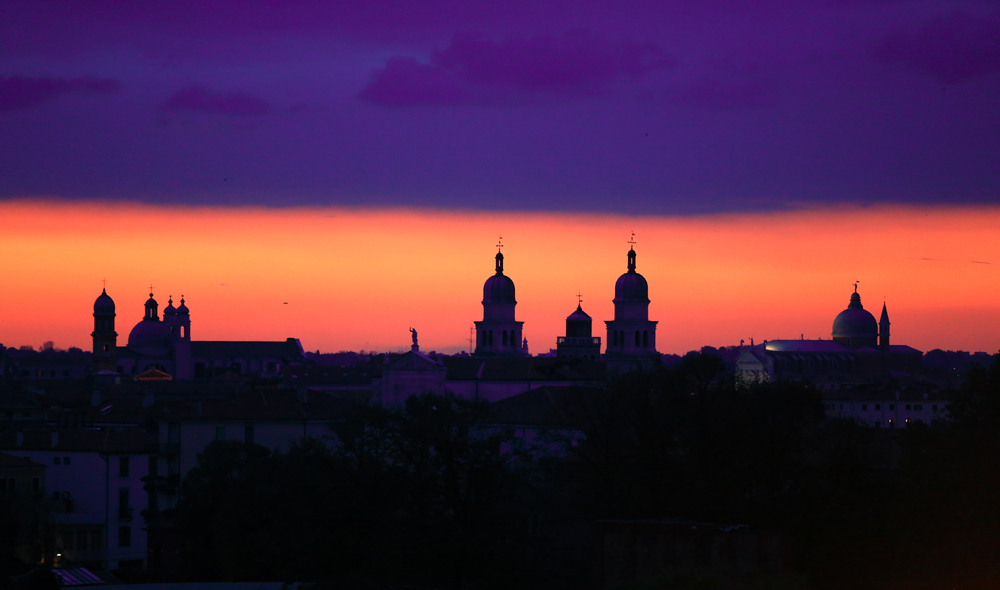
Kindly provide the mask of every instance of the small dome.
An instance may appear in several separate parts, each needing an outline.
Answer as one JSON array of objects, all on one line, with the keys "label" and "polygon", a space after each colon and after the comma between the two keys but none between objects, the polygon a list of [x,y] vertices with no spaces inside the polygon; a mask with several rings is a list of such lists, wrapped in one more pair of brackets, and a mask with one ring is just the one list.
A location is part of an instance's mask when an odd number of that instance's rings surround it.
[{"label": "small dome", "polygon": [[128,343],[128,348],[140,353],[152,356],[160,356],[169,354],[172,346],[172,341],[170,327],[160,321],[149,321],[143,320],[138,323],[129,334]]},{"label": "small dome", "polygon": [[499,272],[487,280],[484,285],[484,296],[483,303],[508,303],[512,304],[516,303],[515,298],[515,287],[513,281],[508,277]]},{"label": "small dome", "polygon": [[832,335],[833,339],[842,338],[849,338],[853,339],[864,338],[877,338],[879,332],[877,323],[873,315],[862,307],[859,293],[852,293],[849,306],[836,317],[833,324]]},{"label": "small dome", "polygon": [[189,314],[189,310],[185,304],[185,301],[182,297],[180,306],[177,309],[177,313],[180,314]]},{"label": "small dome", "polygon": [[94,314],[109,315],[115,315],[115,304],[111,297],[106,294],[106,290],[102,290],[102,294],[96,299],[94,306]]},{"label": "small dome", "polygon": [[168,305],[163,312],[165,317],[168,315],[173,315],[177,313],[177,309],[173,306],[172,297],[168,301]]}]

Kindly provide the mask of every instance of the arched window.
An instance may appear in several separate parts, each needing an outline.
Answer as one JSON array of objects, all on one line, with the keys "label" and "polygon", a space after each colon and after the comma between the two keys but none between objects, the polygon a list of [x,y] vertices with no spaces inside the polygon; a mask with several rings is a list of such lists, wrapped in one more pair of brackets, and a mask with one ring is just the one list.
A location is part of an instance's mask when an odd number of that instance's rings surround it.
[{"label": "arched window", "polygon": [[489,346],[492,346],[493,344],[493,331],[491,330],[489,330],[488,337],[489,342]]},{"label": "arched window", "polygon": [[642,341],[642,345],[644,348],[648,348],[649,344],[648,337],[648,331],[643,330]]},{"label": "arched window", "polygon": [[103,347],[104,352],[109,352],[110,348],[108,344],[105,344]]},{"label": "arched window", "polygon": [[640,335],[639,331],[636,331],[635,334],[635,346],[638,347],[640,346]]},{"label": "arched window", "polygon": [[508,335],[506,330],[505,329],[502,333],[502,344],[503,346],[507,346],[508,342]]},{"label": "arched window", "polygon": [[181,326],[180,329],[180,337],[183,338],[184,338],[186,334],[185,333],[186,331],[184,326]]}]

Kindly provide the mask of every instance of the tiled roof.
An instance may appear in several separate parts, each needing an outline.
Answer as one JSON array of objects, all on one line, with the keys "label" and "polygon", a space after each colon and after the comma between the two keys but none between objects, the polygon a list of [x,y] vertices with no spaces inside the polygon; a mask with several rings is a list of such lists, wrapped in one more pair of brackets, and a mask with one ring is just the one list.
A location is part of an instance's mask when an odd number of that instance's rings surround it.
[{"label": "tiled roof", "polygon": [[285,341],[191,341],[191,358],[267,358],[290,359],[304,359],[301,348],[293,338]]},{"label": "tiled roof", "polygon": [[80,451],[119,453],[148,453],[157,449],[158,440],[156,436],[138,428],[124,430],[76,430],[66,429],[54,430],[59,433],[56,446],[51,445],[53,429],[26,430],[22,433],[23,439],[21,447],[17,446],[17,433],[12,431],[0,433],[0,449],[9,453],[25,450]]},{"label": "tiled roof", "polygon": [[605,362],[580,359],[566,359],[546,357],[506,358],[447,357],[443,360],[448,370],[446,379],[450,381],[472,380],[497,381],[530,381],[534,382],[555,381],[588,381],[599,382],[607,379],[607,366]]},{"label": "tiled roof", "polygon": [[11,469],[28,468],[32,469],[43,468],[46,466],[26,458],[0,453],[0,469]]}]

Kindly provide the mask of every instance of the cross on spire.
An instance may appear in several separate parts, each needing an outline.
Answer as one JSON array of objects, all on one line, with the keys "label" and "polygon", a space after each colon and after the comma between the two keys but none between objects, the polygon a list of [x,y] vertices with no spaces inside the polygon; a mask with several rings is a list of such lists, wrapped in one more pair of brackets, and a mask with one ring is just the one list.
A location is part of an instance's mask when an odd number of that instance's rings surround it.
[{"label": "cross on spire", "polygon": [[499,236],[498,238],[498,242],[497,246],[498,248],[498,252],[500,252],[502,247],[503,247],[502,240],[502,236]]},{"label": "cross on spire", "polygon": [[634,246],[636,243],[634,239],[635,235],[634,231],[632,232],[631,233],[631,237],[629,241],[627,243],[631,244],[630,245],[630,247],[634,247]]},{"label": "cross on spire", "polygon": [[853,285],[854,287],[854,292],[857,293],[857,288],[860,281],[858,280],[856,280]]},{"label": "cross on spire", "polygon": [[106,289],[106,278],[104,279],[102,279],[102,287]]},{"label": "cross on spire", "polygon": [[153,288],[154,288],[152,284],[150,286],[150,297],[153,297]]},{"label": "cross on spire", "polygon": [[578,290],[578,305],[582,305],[582,291],[580,290]]}]

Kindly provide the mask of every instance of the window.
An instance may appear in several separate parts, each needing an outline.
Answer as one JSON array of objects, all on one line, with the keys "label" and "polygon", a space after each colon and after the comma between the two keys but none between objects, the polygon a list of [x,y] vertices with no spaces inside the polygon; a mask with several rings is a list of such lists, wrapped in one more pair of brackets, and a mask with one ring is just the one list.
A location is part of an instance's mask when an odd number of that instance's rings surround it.
[{"label": "window", "polygon": [[158,456],[149,456],[149,461],[148,466],[149,464],[148,475],[151,476],[158,476]]},{"label": "window", "polygon": [[225,426],[216,426],[215,440],[222,441],[226,440]]},{"label": "window", "polygon": [[635,346],[638,348],[640,345],[640,332],[636,330],[634,339],[635,341]]},{"label": "window", "polygon": [[32,492],[35,493],[39,493],[41,490],[40,479],[39,477],[36,477],[32,478]]},{"label": "window", "polygon": [[245,444],[254,444],[254,428],[253,424],[246,424],[244,434]]},{"label": "window", "polygon": [[935,403],[933,406],[932,404],[932,411],[937,411],[938,407]]},{"label": "window", "polygon": [[911,405],[906,403],[905,408],[907,411],[911,410]]},{"label": "window", "polygon": [[54,457],[53,462],[54,460],[54,465],[60,465],[61,463],[61,458],[59,457]]},{"label": "window", "polygon": [[505,346],[508,344],[507,330],[502,331],[502,345]]},{"label": "window", "polygon": [[893,419],[889,419],[888,423],[890,428],[894,428],[895,426],[894,420]]},{"label": "window", "polygon": [[922,411],[922,404],[915,404],[914,406],[914,410],[921,411]]},{"label": "window", "polygon": [[129,456],[119,456],[119,477],[129,477]]},{"label": "window", "polygon": [[131,547],[131,526],[119,526],[118,545],[120,547]]},{"label": "window", "polygon": [[649,344],[648,333],[648,331],[643,331],[642,341],[642,345],[644,348],[648,348]]},{"label": "window", "polygon": [[881,404],[875,404],[875,410],[877,411],[881,410]]},{"label": "window", "polygon": [[128,513],[129,507],[129,488],[119,488],[119,510],[123,515]]},{"label": "window", "polygon": [[185,328],[186,327],[182,326],[180,328],[180,337],[183,338],[185,337]]},{"label": "window", "polygon": [[64,370],[63,373],[63,377],[70,377],[71,373],[71,371],[69,370]]},{"label": "window", "polygon": [[895,405],[893,404],[889,404],[889,410],[895,410]]},{"label": "window", "polygon": [[866,404],[862,404],[862,411],[867,411],[868,407],[868,405]]},{"label": "window", "polygon": [[109,352],[110,348],[109,345],[105,344],[103,347],[104,352]]}]

